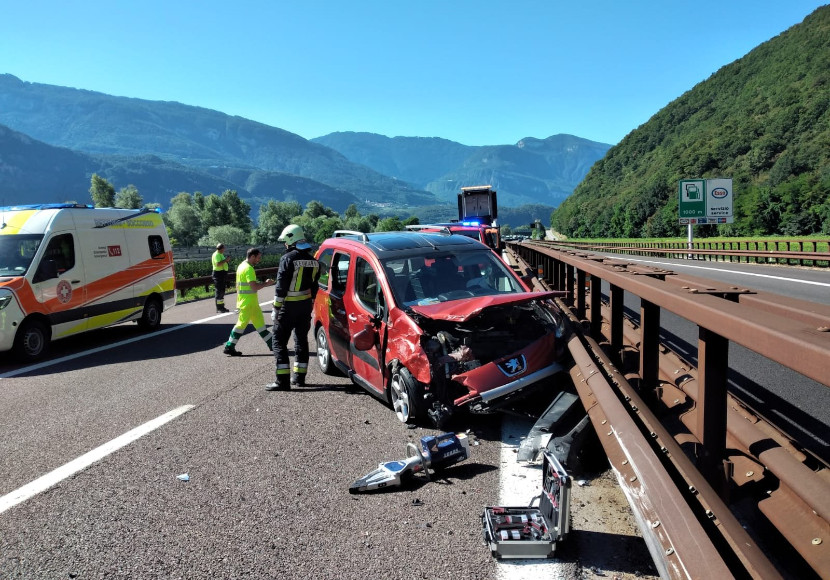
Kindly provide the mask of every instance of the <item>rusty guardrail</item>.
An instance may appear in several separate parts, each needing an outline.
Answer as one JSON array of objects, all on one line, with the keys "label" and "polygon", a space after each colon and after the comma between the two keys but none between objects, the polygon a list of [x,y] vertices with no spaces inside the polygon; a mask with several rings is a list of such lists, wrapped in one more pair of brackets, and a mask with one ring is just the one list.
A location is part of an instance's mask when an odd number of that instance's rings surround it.
[{"label": "rusty guardrail", "polygon": [[830,239],[816,239],[814,240],[801,240],[699,241],[693,241],[691,245],[687,242],[590,242],[568,241],[544,241],[536,242],[565,250],[576,250],[685,259],[689,258],[710,261],[721,261],[755,263],[781,263],[791,265],[819,267],[830,267]]},{"label": "rusty guardrail", "polygon": [[[830,470],[823,459],[811,453],[773,423],[726,391],[729,341],[740,344],[830,387],[830,307],[735,287],[594,255],[556,250],[544,244],[510,244],[510,248],[554,289],[570,293],[560,304],[570,313],[577,337],[569,345],[577,365],[571,375],[621,485],[629,499],[660,573],[670,578],[723,577],[721,565],[733,576],[768,578],[809,574],[830,578]],[[699,330],[697,369],[659,344],[661,308],[697,324]],[[641,297],[640,319],[637,323],[623,316],[623,292]],[[771,523],[790,555],[766,557],[771,541],[762,530]],[[609,300],[602,301],[601,281],[609,283]]]}]

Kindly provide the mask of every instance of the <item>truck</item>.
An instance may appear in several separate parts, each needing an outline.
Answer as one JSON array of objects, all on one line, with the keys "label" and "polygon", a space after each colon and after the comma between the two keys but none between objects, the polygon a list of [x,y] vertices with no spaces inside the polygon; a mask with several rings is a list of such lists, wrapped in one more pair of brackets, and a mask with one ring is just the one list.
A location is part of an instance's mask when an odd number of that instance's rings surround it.
[{"label": "truck", "polygon": [[159,327],[163,311],[176,304],[176,295],[173,253],[162,217],[157,210],[103,208],[67,203],[63,204],[40,204],[0,207],[0,352],[11,351],[14,358],[22,362],[33,362],[45,356],[51,341],[74,336],[84,332],[133,320],[142,330],[152,331]]},{"label": "truck", "polygon": [[497,216],[497,210],[496,191],[489,185],[464,187],[458,195],[458,219],[449,222],[420,225],[409,225],[406,229],[425,231],[447,231],[452,234],[462,235],[475,239],[491,248],[498,254],[505,248],[501,239],[499,227],[496,222]]}]

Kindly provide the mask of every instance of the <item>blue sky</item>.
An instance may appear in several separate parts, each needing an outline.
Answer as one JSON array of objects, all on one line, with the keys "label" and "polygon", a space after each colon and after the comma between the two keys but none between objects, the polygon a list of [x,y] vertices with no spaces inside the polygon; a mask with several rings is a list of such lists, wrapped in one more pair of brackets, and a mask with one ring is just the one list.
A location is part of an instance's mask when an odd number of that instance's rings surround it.
[{"label": "blue sky", "polygon": [[296,133],[309,139],[337,131],[366,131],[390,136],[441,137],[469,145],[512,144],[525,137],[544,138],[562,132],[613,145],[697,83],[803,19],[823,3],[804,0],[644,0],[640,1],[468,0],[419,1],[247,0],[228,2],[180,0],[108,1],[6,1],[0,5],[0,71],[30,82],[67,86],[127,97],[180,102],[237,115]]}]

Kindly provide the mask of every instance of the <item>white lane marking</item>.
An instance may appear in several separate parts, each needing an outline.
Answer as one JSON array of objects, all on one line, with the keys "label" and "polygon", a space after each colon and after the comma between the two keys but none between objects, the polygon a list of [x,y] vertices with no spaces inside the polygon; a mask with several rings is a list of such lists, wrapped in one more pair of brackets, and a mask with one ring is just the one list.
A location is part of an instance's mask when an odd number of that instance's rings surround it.
[{"label": "white lane marking", "polygon": [[[228,314],[237,314],[233,312],[219,314],[191,322],[160,330],[147,334],[143,334],[114,343],[98,347],[56,359],[53,359],[0,374],[0,379],[7,378],[48,367],[65,362],[132,343],[154,338],[164,334],[207,322],[226,316]],[[272,305],[273,301],[261,302],[259,306]]]},{"label": "white lane marking", "polygon": [[133,429],[35,480],[0,498],[0,514],[14,506],[23,502],[53,486],[63,480],[79,472],[108,455],[129,444],[146,434],[160,427],[175,418],[194,408],[194,405],[183,405],[161,416]]},{"label": "white lane marking", "polygon": [[678,268],[682,268],[697,269],[713,271],[729,273],[739,275],[751,276],[798,283],[821,286],[830,287],[830,283],[821,282],[797,279],[773,275],[756,273],[737,271],[732,270],[701,266],[671,263],[649,260],[626,258],[632,261],[646,263],[671,266]]},{"label": "white lane marking", "polygon": [[[528,505],[534,497],[540,495],[542,487],[542,464],[531,465],[517,461],[517,453],[522,437],[526,436],[534,423],[528,420],[505,414],[502,420],[502,437],[500,459],[499,506],[520,507]],[[501,580],[535,580],[542,578],[553,580],[564,580],[568,577],[568,567],[554,559],[521,559],[497,560],[497,577]]]}]

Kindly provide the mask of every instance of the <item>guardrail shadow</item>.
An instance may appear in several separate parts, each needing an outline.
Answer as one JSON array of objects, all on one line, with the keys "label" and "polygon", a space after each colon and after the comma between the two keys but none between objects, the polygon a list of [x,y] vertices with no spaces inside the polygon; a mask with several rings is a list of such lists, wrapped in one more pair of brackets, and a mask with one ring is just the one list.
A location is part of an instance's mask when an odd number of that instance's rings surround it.
[{"label": "guardrail shadow", "polygon": [[[805,449],[826,463],[830,463],[830,426],[795,405],[786,398],[767,389],[748,376],[730,366],[727,377],[728,391],[745,403],[755,412],[763,416],[772,423],[780,426],[784,418],[789,436],[798,441]],[[669,348],[690,365],[697,368],[698,362],[697,344],[691,344],[683,338],[662,328],[660,334],[660,342]],[[740,358],[750,368],[762,369],[771,364],[766,358],[738,344],[730,343],[730,358]],[[801,375],[797,375],[800,379],[800,388],[807,390],[814,389],[826,389],[827,387]],[[626,306],[624,314],[639,324],[639,314]]]}]

